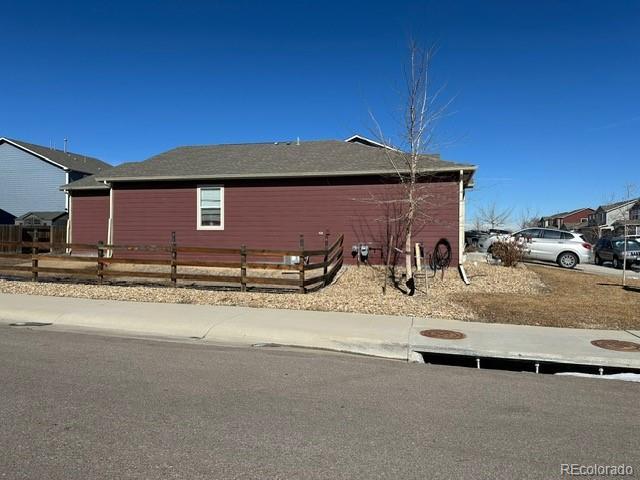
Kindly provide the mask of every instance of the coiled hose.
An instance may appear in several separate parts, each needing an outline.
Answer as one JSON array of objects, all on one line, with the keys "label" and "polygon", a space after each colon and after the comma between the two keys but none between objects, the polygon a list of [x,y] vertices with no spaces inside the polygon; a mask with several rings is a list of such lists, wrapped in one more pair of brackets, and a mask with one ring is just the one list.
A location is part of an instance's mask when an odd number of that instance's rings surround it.
[{"label": "coiled hose", "polygon": [[450,242],[445,238],[441,238],[435,245],[432,255],[430,256],[429,263],[430,267],[434,272],[437,270],[444,270],[450,266],[452,257],[452,250]]}]

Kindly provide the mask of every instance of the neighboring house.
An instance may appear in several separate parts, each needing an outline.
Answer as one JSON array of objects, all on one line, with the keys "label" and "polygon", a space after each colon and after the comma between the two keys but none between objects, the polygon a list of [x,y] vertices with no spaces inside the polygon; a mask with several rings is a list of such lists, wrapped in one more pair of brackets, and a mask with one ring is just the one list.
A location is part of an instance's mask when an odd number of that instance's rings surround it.
[{"label": "neighboring house", "polygon": [[624,221],[629,219],[630,212],[633,208],[635,213],[639,199],[632,199],[605,205],[599,206],[589,219],[589,225],[597,228],[601,236],[605,232],[614,230],[614,224],[617,222]]},{"label": "neighboring house", "polygon": [[20,225],[26,228],[31,227],[48,227],[52,226],[57,227],[63,227],[67,225],[68,213],[63,211],[61,212],[29,212],[15,219],[15,225]]},{"label": "neighboring house", "polygon": [[[345,234],[345,257],[349,262],[351,246],[366,243],[374,247],[382,246],[395,226],[389,219],[398,203],[388,199],[398,198],[399,184],[386,147],[363,137],[355,136],[347,140],[199,146],[178,147],[142,162],[124,164],[62,187],[71,194],[70,212],[71,240],[77,243],[95,243],[101,240],[116,244],[168,244],[174,231],[179,244],[238,248],[243,244],[256,248],[299,248],[299,234],[304,234],[307,249],[322,245],[322,233]],[[416,222],[414,239],[430,250],[441,237],[449,239],[456,261],[462,253],[458,246],[464,243],[464,206],[465,190],[472,187],[475,166],[444,161],[437,155],[423,155],[420,161],[424,176],[423,185],[429,195],[428,206]]]},{"label": "neighboring house", "polygon": [[0,209],[0,225],[13,225],[16,217],[8,212],[4,210]]},{"label": "neighboring house", "polygon": [[640,198],[631,207],[628,212],[627,218],[623,220],[616,220],[613,224],[613,235],[624,235],[626,226],[626,234],[632,236],[640,236]]},{"label": "neighboring house", "polygon": [[589,216],[593,214],[594,210],[590,208],[582,208],[571,211],[559,213],[551,216],[542,217],[538,223],[539,227],[563,228],[563,227],[569,230],[588,224]]},{"label": "neighboring house", "polygon": [[111,167],[106,163],[94,158],[75,153],[61,151],[17,140],[0,137],[0,205],[1,209],[17,217],[32,211],[63,211],[68,208],[68,196],[59,189],[60,185],[100,172]]}]

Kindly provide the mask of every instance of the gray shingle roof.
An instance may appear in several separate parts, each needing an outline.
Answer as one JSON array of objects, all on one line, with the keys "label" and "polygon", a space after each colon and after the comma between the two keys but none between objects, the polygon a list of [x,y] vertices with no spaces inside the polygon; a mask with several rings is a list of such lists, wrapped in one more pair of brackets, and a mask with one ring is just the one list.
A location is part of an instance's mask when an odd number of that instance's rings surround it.
[{"label": "gray shingle roof", "polygon": [[7,140],[37,154],[47,158],[53,162],[74,171],[85,173],[93,174],[101,172],[112,166],[96,158],[72,152],[66,152],[18,140],[7,138]]},{"label": "gray shingle roof", "polygon": [[[398,155],[388,149],[356,143],[334,140],[322,141],[264,143],[193,146],[178,147],[150,158],[143,162],[122,164],[96,176],[99,180],[117,181],[201,179],[266,178],[329,176],[347,176],[394,173],[394,169],[389,161],[388,155]],[[420,168],[426,172],[453,171],[466,170],[469,174],[475,169],[474,165],[455,163],[442,160],[436,155],[423,155]]]},{"label": "gray shingle roof", "polygon": [[61,190],[107,190],[110,188],[102,182],[96,180],[96,175],[90,175],[60,187]]},{"label": "gray shingle roof", "polygon": [[607,212],[637,201],[640,200],[640,199],[629,199],[631,200],[627,200],[616,202],[611,204],[605,205],[598,207],[606,212]]},{"label": "gray shingle roof", "polygon": [[19,220],[22,220],[30,216],[35,216],[43,220],[52,221],[62,216],[67,215],[67,212],[63,211],[31,211],[33,212],[28,212],[16,218]]}]

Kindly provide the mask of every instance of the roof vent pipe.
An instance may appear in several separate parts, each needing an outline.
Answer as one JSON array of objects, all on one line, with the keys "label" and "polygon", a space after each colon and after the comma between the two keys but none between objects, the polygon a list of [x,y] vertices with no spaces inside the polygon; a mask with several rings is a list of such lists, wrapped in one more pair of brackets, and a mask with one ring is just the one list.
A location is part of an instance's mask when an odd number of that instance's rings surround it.
[{"label": "roof vent pipe", "polygon": [[300,143],[300,137],[298,136],[296,141],[296,145],[298,145],[299,147]]},{"label": "roof vent pipe", "polygon": [[64,138],[64,145],[63,149],[64,153],[67,153],[67,145],[68,139],[66,138]]}]

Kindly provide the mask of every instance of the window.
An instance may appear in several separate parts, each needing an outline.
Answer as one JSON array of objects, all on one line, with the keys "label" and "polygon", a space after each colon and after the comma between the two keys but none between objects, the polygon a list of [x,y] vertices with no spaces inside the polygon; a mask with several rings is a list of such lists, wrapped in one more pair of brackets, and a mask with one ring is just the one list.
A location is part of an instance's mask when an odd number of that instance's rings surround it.
[{"label": "window", "polygon": [[517,239],[523,237],[526,239],[537,238],[541,238],[543,230],[539,229],[531,228],[533,229],[528,229],[518,232],[513,236]]},{"label": "window", "polygon": [[[573,234],[571,233],[566,232],[562,232],[561,234],[561,238],[564,240],[570,240],[575,238]],[[583,240],[584,242],[584,239]]]},{"label": "window", "polygon": [[211,186],[199,186],[197,189],[197,203],[198,207],[197,214],[197,230],[224,230],[224,186]]},{"label": "window", "polygon": [[555,239],[559,240],[562,236],[562,232],[561,232],[557,230],[544,230],[544,238],[547,239]]}]

